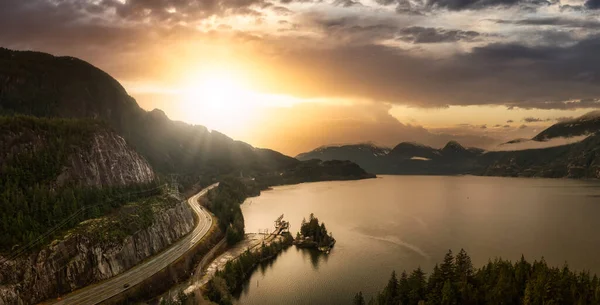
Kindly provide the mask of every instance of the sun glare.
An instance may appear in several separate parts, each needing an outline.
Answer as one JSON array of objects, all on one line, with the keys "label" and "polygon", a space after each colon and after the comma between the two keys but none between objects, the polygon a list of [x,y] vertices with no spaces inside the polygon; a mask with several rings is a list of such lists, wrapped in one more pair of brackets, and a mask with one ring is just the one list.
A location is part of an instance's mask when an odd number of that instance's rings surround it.
[{"label": "sun glare", "polygon": [[213,72],[203,74],[199,76],[191,77],[183,92],[184,101],[182,110],[186,113],[189,121],[204,125],[211,129],[213,129],[223,132],[237,132],[241,129],[251,120],[255,118],[258,104],[254,103],[254,93],[247,89],[244,83],[240,77],[230,73],[220,72]]}]

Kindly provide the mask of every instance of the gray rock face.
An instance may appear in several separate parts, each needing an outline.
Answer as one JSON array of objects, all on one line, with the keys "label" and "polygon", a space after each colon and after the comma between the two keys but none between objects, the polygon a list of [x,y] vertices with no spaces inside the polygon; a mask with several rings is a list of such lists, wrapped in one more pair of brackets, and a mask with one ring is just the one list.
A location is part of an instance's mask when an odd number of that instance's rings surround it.
[{"label": "gray rock face", "polygon": [[94,187],[139,184],[152,182],[155,178],[154,172],[147,162],[136,152],[129,147],[123,138],[114,133],[105,131],[100,131],[94,134],[90,149],[71,155],[67,165],[59,177],[59,181],[63,180],[63,176],[87,186],[96,186]]},{"label": "gray rock face", "polygon": [[84,286],[115,276],[131,268],[145,259],[161,251],[191,231],[195,225],[193,212],[186,202],[181,202],[174,207],[157,213],[151,226],[125,238],[121,243],[103,245],[97,244],[85,236],[78,234],[69,235],[59,242],[55,242],[28,256],[15,259],[0,265],[0,305],[9,304],[28,304],[37,303],[46,299],[53,298]]}]

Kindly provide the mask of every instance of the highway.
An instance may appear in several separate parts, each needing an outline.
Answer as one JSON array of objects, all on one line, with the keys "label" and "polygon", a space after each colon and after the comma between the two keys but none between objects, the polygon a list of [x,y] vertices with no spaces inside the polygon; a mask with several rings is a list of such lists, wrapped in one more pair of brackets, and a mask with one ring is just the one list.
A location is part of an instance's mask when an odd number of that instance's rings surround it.
[{"label": "highway", "polygon": [[135,266],[121,274],[96,284],[93,284],[71,293],[52,303],[58,305],[66,304],[89,305],[94,305],[102,302],[128,289],[133,287],[166,267],[179,258],[186,252],[199,242],[207,233],[212,225],[212,217],[205,209],[198,204],[198,198],[204,195],[211,189],[219,185],[216,183],[204,189],[195,195],[188,199],[188,203],[192,208],[198,217],[198,223],[191,233],[188,234],[165,250]]}]

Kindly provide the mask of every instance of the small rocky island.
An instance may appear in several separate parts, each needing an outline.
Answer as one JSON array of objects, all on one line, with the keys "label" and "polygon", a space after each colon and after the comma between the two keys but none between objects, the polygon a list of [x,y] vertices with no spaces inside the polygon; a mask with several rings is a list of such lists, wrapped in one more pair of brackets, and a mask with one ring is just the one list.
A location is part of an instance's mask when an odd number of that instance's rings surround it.
[{"label": "small rocky island", "polygon": [[329,253],[335,244],[336,241],[330,232],[329,234],[324,223],[319,223],[319,220],[311,212],[308,222],[304,219],[303,219],[300,230],[297,234],[293,244],[300,248],[309,248],[316,249],[322,252]]}]

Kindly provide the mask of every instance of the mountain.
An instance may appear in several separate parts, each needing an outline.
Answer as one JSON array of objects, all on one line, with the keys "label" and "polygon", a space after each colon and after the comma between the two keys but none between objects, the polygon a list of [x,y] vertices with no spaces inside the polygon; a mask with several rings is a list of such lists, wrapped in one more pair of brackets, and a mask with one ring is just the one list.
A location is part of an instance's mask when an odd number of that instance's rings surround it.
[{"label": "mountain", "polygon": [[532,149],[516,151],[489,152],[481,156],[479,162],[482,166],[481,171],[476,174],[491,176],[507,176],[560,178],[564,177],[571,178],[600,178],[600,135],[593,135],[579,142],[570,144],[540,149]]},{"label": "mountain", "polygon": [[600,130],[600,111],[593,111],[577,118],[556,123],[538,134],[531,140],[538,141],[545,141],[559,137],[570,137],[593,134]]},{"label": "mountain", "polygon": [[44,53],[25,51],[16,51],[0,48],[0,115],[11,115],[20,114],[51,118],[82,118],[103,121],[125,139],[127,143],[143,156],[160,175],[177,174],[184,187],[190,186],[199,180],[228,174],[257,176],[264,175],[276,175],[282,172],[289,171],[301,165],[300,161],[272,150],[256,148],[244,142],[236,141],[217,131],[210,131],[204,126],[192,125],[171,120],[160,110],[144,111],[116,80],[106,73],[84,61],[71,57],[57,57]]},{"label": "mountain", "polygon": [[402,142],[396,146],[390,151],[389,156],[395,158],[402,158],[406,159],[417,158],[433,159],[441,157],[440,150],[427,146],[414,142]]},{"label": "mountain", "polygon": [[337,160],[348,160],[358,164],[368,172],[373,172],[380,171],[382,157],[386,156],[390,152],[390,148],[380,147],[373,144],[365,143],[363,144],[346,145],[336,146],[326,146],[320,147],[312,151],[300,154],[296,156],[297,159],[304,161],[315,159],[326,161]]},{"label": "mountain", "polygon": [[369,171],[378,174],[422,174],[432,175],[465,174],[499,176],[554,177],[587,178],[600,178],[600,169],[598,168],[600,143],[600,111],[592,111],[580,117],[554,124],[531,139],[518,139],[501,144],[503,146],[534,141],[545,141],[555,138],[561,137],[565,138],[586,135],[591,135],[583,141],[552,147],[510,151],[487,151],[477,148],[467,148],[455,141],[450,141],[443,148],[438,149],[412,142],[403,142],[399,144],[386,154],[363,154],[361,159],[356,157],[359,146],[347,145],[342,149],[335,147],[323,147],[308,153],[300,154],[299,158],[316,158],[323,157],[329,159],[352,160]]},{"label": "mountain", "polygon": [[234,140],[216,131],[211,132],[203,126],[196,126],[169,120],[160,109],[149,112],[144,111],[116,80],[106,73],[83,61],[70,57],[57,57],[39,52],[19,51],[0,49],[0,114],[9,115],[17,113],[41,117],[90,118],[105,121],[121,135],[161,173],[180,173],[196,175],[214,175],[243,170],[251,172],[255,171],[280,170],[297,165],[298,161],[274,151],[254,148],[248,144]]},{"label": "mountain", "polygon": [[369,172],[380,174],[452,174],[469,172],[477,168],[475,158],[483,153],[483,149],[471,148],[466,148],[454,141],[449,141],[441,150],[413,142],[402,142],[389,151],[383,148],[368,144],[322,147],[309,152],[298,155],[297,158],[301,160],[317,159],[326,160],[349,160],[356,163]]}]

